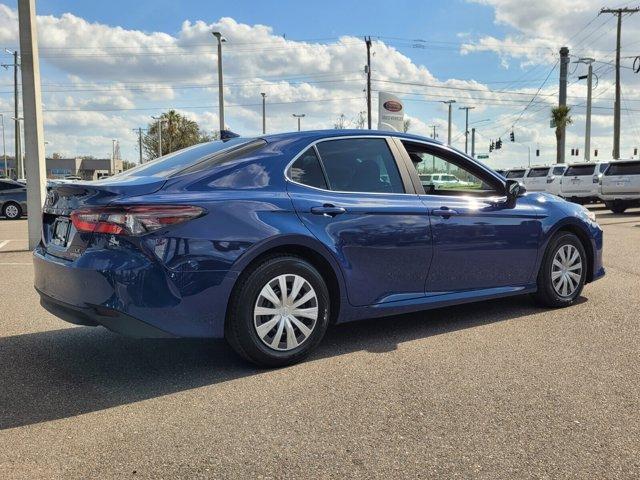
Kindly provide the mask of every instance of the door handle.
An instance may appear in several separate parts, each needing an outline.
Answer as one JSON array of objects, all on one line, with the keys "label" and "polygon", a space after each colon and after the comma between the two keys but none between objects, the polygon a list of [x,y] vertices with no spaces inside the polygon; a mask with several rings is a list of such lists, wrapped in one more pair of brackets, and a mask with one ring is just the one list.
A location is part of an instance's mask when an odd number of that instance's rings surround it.
[{"label": "door handle", "polygon": [[334,217],[334,216],[346,213],[346,209],[342,207],[331,205],[333,204],[325,204],[322,206],[311,207],[311,213],[317,215],[321,215],[329,217]]},{"label": "door handle", "polygon": [[459,213],[456,211],[445,206],[440,208],[432,210],[432,214],[438,216],[440,216],[446,219],[447,218],[451,217],[452,215],[456,215]]}]

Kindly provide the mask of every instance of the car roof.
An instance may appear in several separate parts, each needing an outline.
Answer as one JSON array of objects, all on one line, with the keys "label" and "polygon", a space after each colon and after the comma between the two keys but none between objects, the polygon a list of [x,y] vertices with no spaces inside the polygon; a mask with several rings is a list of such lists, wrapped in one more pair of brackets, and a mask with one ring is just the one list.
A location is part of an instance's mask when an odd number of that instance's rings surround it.
[{"label": "car roof", "polygon": [[417,135],[400,132],[376,130],[358,129],[326,129],[324,130],[313,130],[297,132],[289,132],[260,136],[269,143],[286,140],[301,140],[306,139],[310,142],[321,139],[335,137],[351,136],[356,137],[360,136],[364,137],[379,136],[392,136],[408,140],[413,140],[440,145],[444,145],[440,141],[430,138]]}]

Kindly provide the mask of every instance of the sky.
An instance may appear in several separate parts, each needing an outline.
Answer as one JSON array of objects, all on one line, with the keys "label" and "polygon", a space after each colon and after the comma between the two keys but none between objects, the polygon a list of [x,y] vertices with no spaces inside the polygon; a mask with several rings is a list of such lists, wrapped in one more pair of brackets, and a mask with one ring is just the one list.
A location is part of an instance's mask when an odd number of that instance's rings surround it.
[{"label": "sky", "polygon": [[[586,73],[586,65],[575,63],[581,57],[595,57],[592,124],[592,149],[598,148],[600,160],[612,156],[615,37],[615,17],[597,14],[604,5],[593,0],[523,2],[519,0],[349,1],[324,0],[320,2],[282,1],[131,1],[87,2],[64,0],[37,1],[38,27],[47,154],[110,156],[112,139],[118,139],[123,159],[138,161],[136,128],[145,128],[153,117],[171,108],[197,121],[208,133],[218,129],[217,53],[212,31],[221,31],[227,40],[223,45],[225,120],[228,128],[245,136],[261,134],[261,91],[267,94],[267,133],[293,130],[297,126],[292,114],[304,114],[303,129],[330,128],[344,114],[347,126],[354,126],[359,113],[366,110],[364,66],[366,62],[365,34],[372,37],[373,123],[377,122],[377,92],[393,92],[403,100],[411,132],[431,137],[434,124],[439,140],[447,140],[447,110],[443,100],[454,99],[452,145],[464,150],[465,115],[459,107],[470,106],[470,127],[476,127],[476,153],[487,153],[490,140],[503,139],[503,149],[491,153],[486,163],[499,168],[527,165],[530,150],[532,165],[555,162],[555,134],[549,123],[550,108],[557,103],[559,48],[566,44],[571,54],[568,99],[574,123],[567,131],[567,159],[578,161],[568,153],[572,147],[584,152],[586,82],[577,78]],[[622,49],[622,157],[632,157],[634,147],[640,147],[640,75],[632,70],[635,55],[640,55],[640,14],[623,16]],[[13,75],[11,69],[0,69],[0,111],[5,115],[7,150],[13,153]],[[16,2],[0,3],[0,46],[11,50],[19,48]],[[13,58],[4,52],[2,63],[10,64]],[[517,142],[507,141],[512,130]]]}]

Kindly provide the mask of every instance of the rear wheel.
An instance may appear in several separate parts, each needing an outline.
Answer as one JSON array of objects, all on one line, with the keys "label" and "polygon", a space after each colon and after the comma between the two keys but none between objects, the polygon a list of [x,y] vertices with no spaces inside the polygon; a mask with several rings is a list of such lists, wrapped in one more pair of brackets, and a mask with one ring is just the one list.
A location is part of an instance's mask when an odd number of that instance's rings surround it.
[{"label": "rear wheel", "polygon": [[321,342],[328,325],[330,300],[328,290],[322,277],[313,266],[301,258],[287,255],[271,257],[267,259],[240,279],[240,283],[232,299],[226,324],[225,337],[234,350],[247,360],[260,366],[275,367],[293,364],[303,359]]},{"label": "rear wheel", "polygon": [[12,202],[8,202],[3,205],[2,211],[3,215],[8,219],[14,220],[19,219],[22,215],[22,210],[19,204]]},{"label": "rear wheel", "polygon": [[537,291],[534,297],[539,304],[550,307],[563,307],[571,305],[581,293],[585,283],[587,268],[587,258],[584,247],[576,235],[568,232],[562,232],[553,237],[549,243],[537,279]]},{"label": "rear wheel", "polygon": [[621,201],[615,201],[611,202],[606,202],[605,204],[613,213],[620,214],[624,213],[628,207],[628,206],[625,202]]}]

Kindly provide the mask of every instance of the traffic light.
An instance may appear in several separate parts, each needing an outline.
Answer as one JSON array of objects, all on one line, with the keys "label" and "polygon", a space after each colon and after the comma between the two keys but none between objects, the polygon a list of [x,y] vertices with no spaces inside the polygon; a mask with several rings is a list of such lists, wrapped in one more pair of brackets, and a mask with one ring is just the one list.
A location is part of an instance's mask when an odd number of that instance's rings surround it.
[{"label": "traffic light", "polygon": [[510,134],[510,138],[511,142],[515,142],[515,136],[513,131],[511,131]]},{"label": "traffic light", "polygon": [[598,155],[598,149],[595,149],[594,152],[594,157],[597,157]]},{"label": "traffic light", "polygon": [[536,149],[536,157],[539,157],[540,155],[540,150],[538,149]]},{"label": "traffic light", "polygon": [[502,140],[499,138],[496,142],[495,148],[497,149],[501,149],[502,145]]},{"label": "traffic light", "polygon": [[636,156],[638,155],[638,148],[634,148],[634,152],[633,155]]},{"label": "traffic light", "polygon": [[489,152],[492,152],[494,148],[494,143],[495,142],[491,141],[489,147]]},{"label": "traffic light", "polygon": [[575,149],[571,149],[571,156],[575,156]]},{"label": "traffic light", "polygon": [[576,156],[579,156],[579,149],[576,149],[575,152],[576,152]]}]

